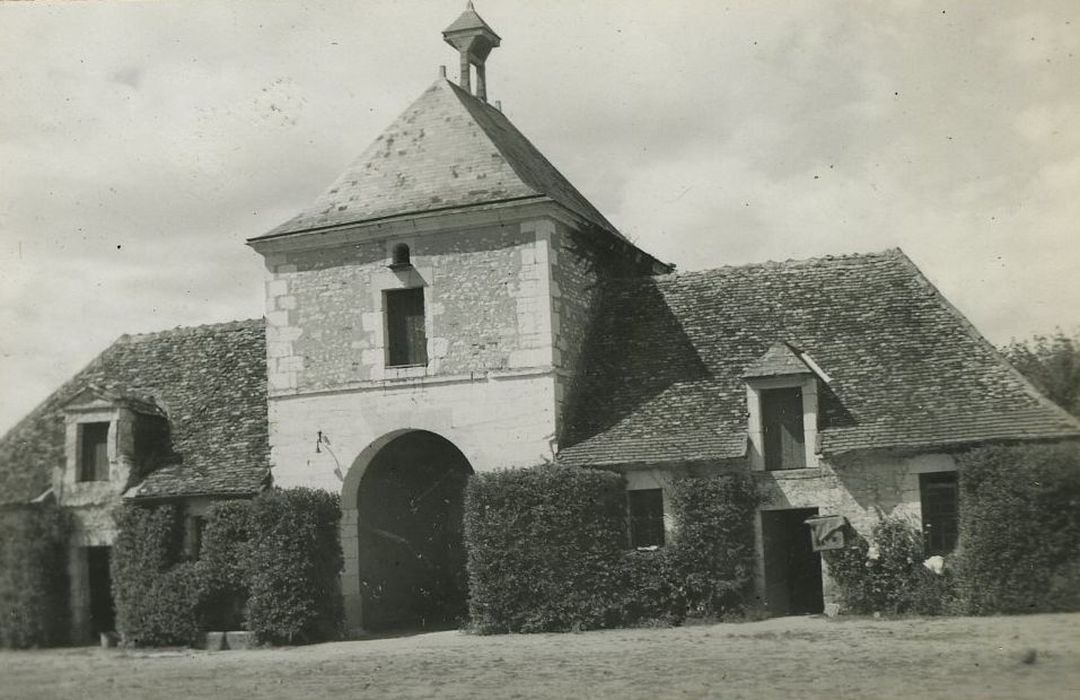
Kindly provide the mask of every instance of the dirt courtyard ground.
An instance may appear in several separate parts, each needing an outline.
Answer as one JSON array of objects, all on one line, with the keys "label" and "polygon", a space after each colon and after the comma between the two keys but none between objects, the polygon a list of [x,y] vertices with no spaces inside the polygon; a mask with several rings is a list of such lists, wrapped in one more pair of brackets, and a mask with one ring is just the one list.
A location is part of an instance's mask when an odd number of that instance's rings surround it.
[{"label": "dirt courtyard ground", "polygon": [[1015,617],[906,620],[783,618],[751,623],[546,635],[474,636],[450,631],[290,648],[218,652],[183,650],[140,651],[90,648],[0,653],[0,698],[304,698],[404,697],[519,698],[616,697],[831,698],[1080,698],[1080,614]]}]

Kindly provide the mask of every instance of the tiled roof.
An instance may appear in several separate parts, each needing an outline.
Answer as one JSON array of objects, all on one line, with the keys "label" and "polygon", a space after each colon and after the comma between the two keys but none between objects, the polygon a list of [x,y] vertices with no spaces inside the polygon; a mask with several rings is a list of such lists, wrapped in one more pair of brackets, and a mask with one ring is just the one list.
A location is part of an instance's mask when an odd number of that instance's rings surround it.
[{"label": "tiled roof", "polygon": [[64,464],[64,405],[89,387],[107,396],[148,397],[168,415],[174,459],[151,472],[137,490],[139,496],[174,496],[204,494],[252,494],[268,482],[268,451],[264,324],[262,319],[171,330],[147,335],[122,336],[79,373],[50,396],[0,440],[0,503],[29,501],[51,486],[51,470]]},{"label": "tiled roof", "polygon": [[864,449],[938,449],[987,442],[1080,437],[1080,423],[1043,397],[942,297],[900,250],[880,253],[723,268],[709,271],[614,281],[605,291],[580,384],[572,397],[560,461],[577,464],[683,461],[700,454],[722,459],[745,454],[747,413],[744,373],[777,342],[788,341],[811,357],[832,380],[822,387],[820,449],[827,456]]},{"label": "tiled roof", "polygon": [[498,110],[443,78],[439,78],[307,209],[256,240],[327,227],[407,215],[516,201],[551,199],[616,236],[622,236]]}]

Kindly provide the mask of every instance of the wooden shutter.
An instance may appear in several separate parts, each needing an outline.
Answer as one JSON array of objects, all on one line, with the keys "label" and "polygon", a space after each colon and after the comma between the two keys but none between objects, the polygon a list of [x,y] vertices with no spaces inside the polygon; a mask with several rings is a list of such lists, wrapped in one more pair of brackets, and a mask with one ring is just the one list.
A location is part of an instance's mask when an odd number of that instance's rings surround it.
[{"label": "wooden shutter", "polygon": [[806,467],[802,393],[800,388],[767,389],[761,392],[761,402],[765,465],[768,470],[802,468]]}]

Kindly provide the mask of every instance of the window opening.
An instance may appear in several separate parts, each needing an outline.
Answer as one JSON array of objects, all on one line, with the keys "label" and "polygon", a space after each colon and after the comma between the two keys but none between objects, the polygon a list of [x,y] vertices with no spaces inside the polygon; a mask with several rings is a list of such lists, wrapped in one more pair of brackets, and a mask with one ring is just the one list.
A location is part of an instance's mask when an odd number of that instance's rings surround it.
[{"label": "window opening", "polygon": [[411,262],[409,245],[403,243],[399,243],[392,248],[392,260],[390,268],[394,270],[400,270],[412,267]]},{"label": "window opening", "polygon": [[201,554],[202,540],[206,520],[204,516],[188,516],[185,525],[185,534],[184,550],[186,557],[190,560],[198,560]]},{"label": "window opening", "polygon": [[632,547],[636,548],[662,546],[665,542],[663,515],[663,498],[661,489],[646,489],[628,491],[630,522],[630,542]]},{"label": "window opening", "polygon": [[108,442],[109,422],[83,423],[79,425],[79,447],[77,480],[81,482],[100,481],[107,481],[109,477]]},{"label": "window opening", "polygon": [[385,305],[387,317],[387,366],[400,366],[423,365],[427,364],[427,355],[424,307],[424,291],[422,287],[407,289],[385,291]]},{"label": "window opening", "polygon": [[765,466],[767,470],[797,469],[806,467],[806,463],[802,392],[799,387],[761,390],[761,408],[763,432],[763,443]]},{"label": "window opening", "polygon": [[920,493],[925,553],[929,556],[950,554],[955,548],[958,538],[958,524],[959,506],[957,472],[937,472],[920,474]]}]

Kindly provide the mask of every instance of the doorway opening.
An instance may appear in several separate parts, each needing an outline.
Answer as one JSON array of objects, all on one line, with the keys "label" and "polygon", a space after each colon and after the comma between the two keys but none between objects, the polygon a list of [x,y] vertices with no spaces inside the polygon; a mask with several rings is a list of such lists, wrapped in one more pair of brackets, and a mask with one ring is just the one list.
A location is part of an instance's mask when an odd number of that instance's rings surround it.
[{"label": "doorway opening", "polygon": [[820,554],[813,551],[810,529],[804,522],[807,518],[818,514],[818,508],[761,511],[765,570],[766,603],[770,611],[777,615],[820,613],[823,609],[822,567]]},{"label": "doorway opening", "polygon": [[462,621],[467,611],[466,555],[463,538],[464,487],[472,469],[464,455],[450,441],[427,431],[411,431],[391,440],[373,458],[360,481],[357,497],[360,593],[364,629],[374,630],[441,627]]},{"label": "doorway opening", "polygon": [[111,547],[105,546],[86,547],[87,578],[89,590],[90,630],[95,640],[100,634],[115,631],[115,609],[112,595],[110,562],[111,558]]}]

